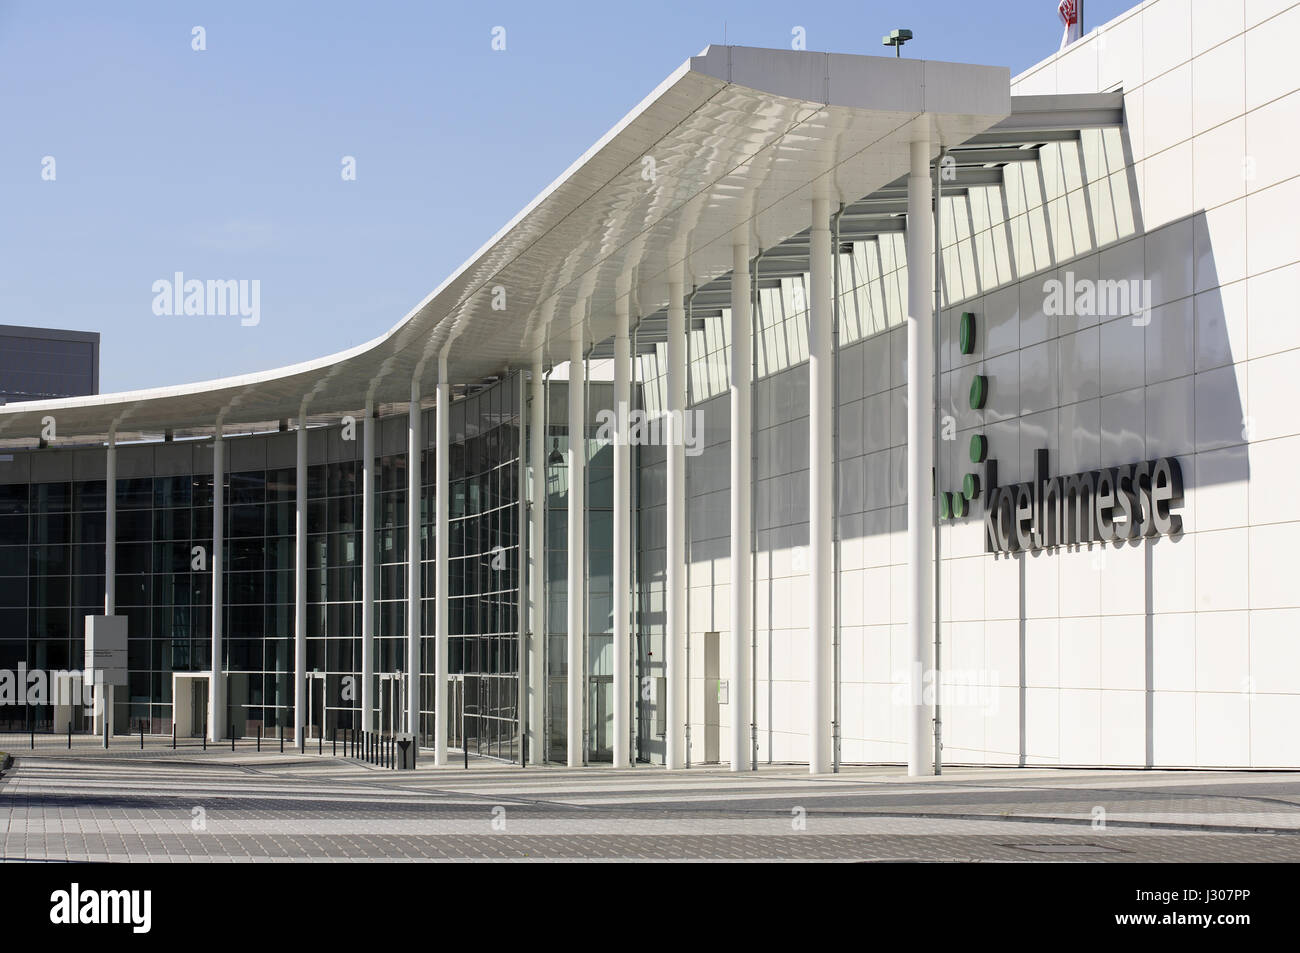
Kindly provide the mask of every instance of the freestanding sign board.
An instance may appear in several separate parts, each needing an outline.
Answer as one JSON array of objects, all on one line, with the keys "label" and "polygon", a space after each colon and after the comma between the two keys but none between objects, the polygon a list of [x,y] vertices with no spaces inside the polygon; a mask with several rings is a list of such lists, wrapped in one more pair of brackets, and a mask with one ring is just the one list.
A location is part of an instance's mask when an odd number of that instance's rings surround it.
[{"label": "freestanding sign board", "polygon": [[127,617],[118,615],[90,615],[85,618],[85,647],[84,666],[86,677],[108,686],[126,686],[128,666]]}]

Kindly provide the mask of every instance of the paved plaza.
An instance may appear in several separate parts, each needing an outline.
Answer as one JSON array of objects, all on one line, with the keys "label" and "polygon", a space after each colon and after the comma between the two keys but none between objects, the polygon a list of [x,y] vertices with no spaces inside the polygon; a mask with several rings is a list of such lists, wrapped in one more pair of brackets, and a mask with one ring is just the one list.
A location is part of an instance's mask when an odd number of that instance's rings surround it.
[{"label": "paved plaza", "polygon": [[689,770],[528,767],[473,760],[469,766],[399,772],[324,753],[181,748],[152,743],[143,751],[122,744],[105,752],[83,741],[70,752],[48,744],[33,751],[14,750],[16,761],[0,781],[0,854],[5,860],[146,861],[604,860],[1077,861],[1085,862],[1300,861],[1300,775],[1283,773],[1145,772],[951,768],[940,778],[909,779],[897,768],[856,768],[814,779],[797,766],[768,766],[740,776],[712,766]]}]

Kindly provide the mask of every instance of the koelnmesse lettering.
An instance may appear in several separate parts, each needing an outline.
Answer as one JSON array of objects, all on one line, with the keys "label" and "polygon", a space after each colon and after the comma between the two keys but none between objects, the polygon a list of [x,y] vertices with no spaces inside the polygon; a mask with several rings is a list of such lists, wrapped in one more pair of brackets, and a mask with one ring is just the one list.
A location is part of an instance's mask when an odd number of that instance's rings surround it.
[{"label": "koelnmesse lettering", "polygon": [[1164,457],[1131,465],[1094,470],[1066,476],[1048,477],[1048,450],[1036,450],[1033,481],[998,487],[996,460],[985,460],[985,528],[986,552],[1007,554],[1038,549],[1179,533],[1183,522],[1173,510],[1182,506],[1184,498],[1181,468],[1175,457]]}]

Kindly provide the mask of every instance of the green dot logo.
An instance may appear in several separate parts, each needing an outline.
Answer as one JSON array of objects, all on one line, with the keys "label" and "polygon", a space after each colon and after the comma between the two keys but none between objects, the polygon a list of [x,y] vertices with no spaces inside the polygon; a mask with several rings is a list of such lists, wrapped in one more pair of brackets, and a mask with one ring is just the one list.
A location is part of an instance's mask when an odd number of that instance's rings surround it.
[{"label": "green dot logo", "polygon": [[[981,485],[979,475],[972,472],[964,476],[961,489],[955,492],[937,492],[940,519],[948,520],[962,518],[968,515],[972,503],[979,497]],[[962,312],[959,325],[959,345],[962,354],[972,354],[976,344],[976,318],[973,312]],[[988,396],[988,380],[986,376],[977,374],[972,378],[969,396],[970,407],[975,410],[983,410]],[[974,464],[986,463],[988,455],[988,442],[984,433],[971,434],[969,445],[969,459]]]},{"label": "green dot logo", "polygon": [[975,347],[976,339],[976,330],[975,315],[970,312],[964,312],[961,316],[959,327],[959,344],[961,354],[968,355],[972,353]]}]

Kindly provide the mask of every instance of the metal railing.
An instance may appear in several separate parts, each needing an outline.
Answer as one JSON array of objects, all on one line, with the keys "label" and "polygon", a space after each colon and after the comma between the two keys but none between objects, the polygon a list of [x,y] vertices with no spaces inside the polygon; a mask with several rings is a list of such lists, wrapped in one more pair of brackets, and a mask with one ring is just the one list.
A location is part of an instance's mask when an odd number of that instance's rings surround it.
[{"label": "metal railing", "polygon": [[[20,758],[24,750],[37,752],[111,750],[123,753],[146,751],[185,751],[276,752],[285,753],[285,733],[267,737],[260,727],[253,736],[236,736],[233,724],[226,739],[218,742],[209,741],[206,724],[201,735],[190,737],[178,736],[174,723],[169,734],[146,731],[148,723],[141,719],[133,725],[130,733],[119,732],[109,735],[84,730],[74,731],[71,722],[62,730],[0,730],[0,750]],[[398,735],[387,732],[366,732],[359,729],[336,729],[330,733],[328,748],[324,732],[306,740],[305,753],[357,761],[391,769],[397,769],[400,755]],[[418,761],[419,745],[415,739],[413,758]],[[296,746],[290,738],[288,751],[296,754]],[[468,767],[469,752],[465,751],[465,762]]]}]

